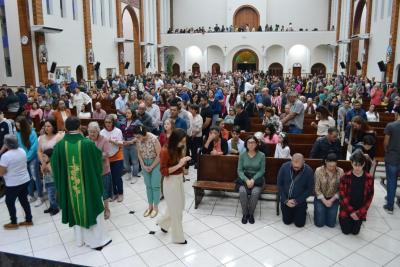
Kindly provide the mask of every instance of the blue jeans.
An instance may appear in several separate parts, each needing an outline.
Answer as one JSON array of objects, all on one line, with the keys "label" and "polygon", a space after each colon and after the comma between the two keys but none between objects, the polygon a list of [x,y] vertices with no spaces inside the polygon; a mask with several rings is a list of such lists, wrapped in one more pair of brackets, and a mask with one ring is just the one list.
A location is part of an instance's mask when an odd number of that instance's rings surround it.
[{"label": "blue jeans", "polygon": [[113,192],[114,195],[122,195],[123,193],[122,171],[123,167],[123,160],[120,160],[116,161],[110,162],[110,166],[112,178],[112,182]]},{"label": "blue jeans", "polygon": [[335,199],[335,201],[331,207],[326,207],[321,200],[316,197],[314,199],[314,222],[317,227],[322,227],[326,225],[326,226],[334,228],[336,223],[338,210],[339,205],[339,201]]},{"label": "blue jeans", "polygon": [[125,170],[130,171],[132,174],[132,176],[138,176],[139,170],[139,165],[138,154],[137,150],[136,145],[129,145],[127,146],[123,146],[123,158],[124,158],[123,162]]},{"label": "blue jeans", "polygon": [[112,176],[111,172],[102,176],[103,182],[103,200],[107,200],[112,198],[113,195]]},{"label": "blue jeans", "polygon": [[398,174],[400,170],[400,166],[396,165],[392,165],[385,162],[385,166],[387,183],[387,205],[389,208],[393,208],[396,195],[397,184],[397,180]]},{"label": "blue jeans", "polygon": [[294,125],[289,125],[288,133],[295,134],[299,134],[303,133],[303,129],[301,129]]},{"label": "blue jeans", "polygon": [[29,195],[34,198],[34,192],[36,187],[38,197],[42,198],[43,196],[43,184],[40,177],[39,176],[39,162],[37,156],[30,161],[29,160],[27,164],[28,168],[28,172],[30,176],[31,180],[28,189]]},{"label": "blue jeans", "polygon": [[45,186],[47,190],[49,202],[50,202],[50,208],[54,209],[58,209],[58,204],[56,200],[56,188],[54,182],[49,182],[51,183],[46,183]]}]

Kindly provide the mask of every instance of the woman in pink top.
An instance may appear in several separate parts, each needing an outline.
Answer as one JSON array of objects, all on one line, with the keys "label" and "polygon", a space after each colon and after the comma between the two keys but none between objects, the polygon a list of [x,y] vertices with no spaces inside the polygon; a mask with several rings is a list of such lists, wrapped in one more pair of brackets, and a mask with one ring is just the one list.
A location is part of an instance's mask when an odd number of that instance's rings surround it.
[{"label": "woman in pink top", "polygon": [[264,142],[267,144],[277,144],[279,141],[279,137],[276,133],[276,130],[274,124],[270,123],[269,122],[266,126],[264,134]]},{"label": "woman in pink top", "polygon": [[41,108],[39,106],[38,102],[33,102],[32,104],[32,108],[30,109],[29,114],[30,118],[33,119],[37,117],[40,119],[38,120],[42,120],[43,116],[43,112]]},{"label": "woman in pink top", "polygon": [[275,107],[276,113],[277,115],[281,114],[282,100],[281,95],[281,91],[278,87],[278,89],[275,89],[275,90],[272,97],[272,106]]},{"label": "woman in pink top", "polygon": [[371,99],[370,104],[375,106],[380,105],[384,95],[383,89],[378,86],[374,86],[372,90],[371,91]]},{"label": "woman in pink top", "polygon": [[43,134],[40,135],[38,141],[38,156],[41,161],[42,161],[43,156],[42,158],[43,151],[50,149],[53,149],[57,142],[61,140],[63,138],[64,134],[62,133],[58,133],[56,121],[54,119],[50,118],[46,120],[45,121]]}]

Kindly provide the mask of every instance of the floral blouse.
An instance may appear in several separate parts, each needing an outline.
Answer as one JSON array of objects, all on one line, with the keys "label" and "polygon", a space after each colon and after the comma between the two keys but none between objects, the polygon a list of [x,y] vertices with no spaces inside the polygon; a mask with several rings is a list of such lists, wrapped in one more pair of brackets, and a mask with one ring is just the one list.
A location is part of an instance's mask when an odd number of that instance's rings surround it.
[{"label": "floral blouse", "polygon": [[137,143],[137,147],[143,159],[154,159],[157,157],[156,146],[156,142],[158,141],[157,136],[151,133],[147,133],[147,137],[145,141],[140,142],[138,141]]}]

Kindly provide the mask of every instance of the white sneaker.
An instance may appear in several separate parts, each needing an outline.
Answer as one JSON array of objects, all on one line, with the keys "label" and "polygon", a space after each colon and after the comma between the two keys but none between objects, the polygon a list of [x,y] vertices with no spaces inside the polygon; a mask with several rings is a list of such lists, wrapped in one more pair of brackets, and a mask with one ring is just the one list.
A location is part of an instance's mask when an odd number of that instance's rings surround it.
[{"label": "white sneaker", "polygon": [[131,180],[130,178],[131,183],[129,184],[136,184],[138,180],[138,177],[136,176],[132,176],[131,174]]},{"label": "white sneaker", "polygon": [[39,207],[44,204],[44,202],[42,198],[38,198],[36,202],[34,204],[35,207]]}]

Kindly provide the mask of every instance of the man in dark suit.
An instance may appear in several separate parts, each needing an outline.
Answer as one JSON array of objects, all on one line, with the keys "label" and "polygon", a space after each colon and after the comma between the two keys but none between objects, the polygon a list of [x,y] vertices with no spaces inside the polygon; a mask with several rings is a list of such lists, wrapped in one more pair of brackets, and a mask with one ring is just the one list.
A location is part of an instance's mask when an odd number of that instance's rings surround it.
[{"label": "man in dark suit", "polygon": [[235,105],[236,115],[234,121],[234,126],[239,126],[241,130],[241,132],[249,132],[250,130],[250,121],[249,116],[245,110],[243,108],[242,103],[241,105],[240,103]]}]

